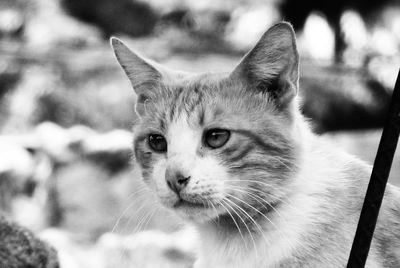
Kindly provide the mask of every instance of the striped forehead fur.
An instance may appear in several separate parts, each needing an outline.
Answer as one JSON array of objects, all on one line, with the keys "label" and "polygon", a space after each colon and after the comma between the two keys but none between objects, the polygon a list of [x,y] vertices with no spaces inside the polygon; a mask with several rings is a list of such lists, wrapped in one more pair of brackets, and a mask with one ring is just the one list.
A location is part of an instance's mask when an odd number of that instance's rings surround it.
[{"label": "striped forehead fur", "polygon": [[146,104],[147,115],[145,115],[145,119],[156,118],[165,125],[166,121],[171,121],[182,113],[186,113],[190,119],[196,114],[201,124],[204,113],[209,112],[204,109],[206,108],[217,114],[222,112],[223,110],[240,111],[242,116],[247,116],[250,120],[257,121],[262,119],[262,114],[270,114],[280,117],[286,116],[281,121],[291,121],[290,114],[283,115],[276,108],[272,99],[269,97],[267,92],[261,92],[253,90],[245,84],[230,78],[225,74],[213,75],[204,74],[196,77],[191,77],[187,80],[183,79],[177,83],[162,83],[155,89],[150,100]]}]

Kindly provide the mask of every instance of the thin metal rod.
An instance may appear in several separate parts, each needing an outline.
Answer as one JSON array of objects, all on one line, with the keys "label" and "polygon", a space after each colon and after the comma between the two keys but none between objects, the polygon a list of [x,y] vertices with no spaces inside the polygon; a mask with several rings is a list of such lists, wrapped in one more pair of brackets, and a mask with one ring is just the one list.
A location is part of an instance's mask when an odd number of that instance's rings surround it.
[{"label": "thin metal rod", "polygon": [[399,72],[392,96],[391,104],[389,110],[389,115],[383,130],[382,135],[375,160],[370,180],[361,212],[355,236],[348,261],[347,268],[364,267],[366,262],[377,220],[389,175],[392,163],[399,137],[400,129],[400,70]]}]

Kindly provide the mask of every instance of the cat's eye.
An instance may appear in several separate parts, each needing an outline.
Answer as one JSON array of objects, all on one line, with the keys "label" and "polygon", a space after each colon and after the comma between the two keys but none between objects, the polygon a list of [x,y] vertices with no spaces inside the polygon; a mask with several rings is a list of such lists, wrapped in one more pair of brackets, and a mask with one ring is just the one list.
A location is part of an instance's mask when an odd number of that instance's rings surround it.
[{"label": "cat's eye", "polygon": [[230,133],[228,130],[220,129],[211,129],[206,132],[204,136],[204,141],[207,146],[214,149],[221,147],[226,144],[230,137]]},{"label": "cat's eye", "polygon": [[161,135],[157,134],[150,134],[148,137],[148,143],[151,149],[155,151],[156,152],[160,152],[160,153],[168,151],[167,150],[167,142],[165,138]]}]

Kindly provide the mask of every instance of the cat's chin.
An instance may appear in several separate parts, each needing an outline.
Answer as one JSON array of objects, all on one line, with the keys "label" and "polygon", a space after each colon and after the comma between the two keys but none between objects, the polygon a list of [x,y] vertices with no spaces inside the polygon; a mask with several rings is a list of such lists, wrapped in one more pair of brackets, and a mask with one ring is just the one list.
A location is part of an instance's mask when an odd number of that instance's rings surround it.
[{"label": "cat's chin", "polygon": [[208,208],[202,203],[196,203],[188,201],[183,199],[179,199],[173,206],[173,208],[177,209],[182,208],[190,208],[199,209],[203,209]]},{"label": "cat's chin", "polygon": [[181,199],[176,202],[170,207],[178,216],[184,220],[195,222],[199,223],[208,221],[214,219],[218,217],[218,211],[215,207],[211,207],[206,205],[202,203],[195,203]]}]

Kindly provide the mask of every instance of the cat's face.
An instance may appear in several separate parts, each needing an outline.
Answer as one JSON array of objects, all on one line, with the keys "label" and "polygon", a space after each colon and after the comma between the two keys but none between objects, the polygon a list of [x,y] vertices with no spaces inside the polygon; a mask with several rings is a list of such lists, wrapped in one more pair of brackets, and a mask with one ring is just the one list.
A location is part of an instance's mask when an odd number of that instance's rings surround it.
[{"label": "cat's face", "polygon": [[249,53],[232,73],[217,75],[191,75],[179,73],[170,73],[159,67],[151,65],[131,52],[117,40],[112,41],[118,59],[129,77],[138,95],[137,109],[140,119],[134,130],[134,146],[135,158],[142,171],[144,181],[156,194],[164,206],[172,209],[184,218],[200,222],[231,214],[241,217],[253,216],[271,209],[279,203],[296,168],[297,146],[292,112],[294,107],[292,100],[297,90],[297,73],[298,65],[297,52],[291,27],[286,24],[279,24],[267,32],[256,47]]}]

